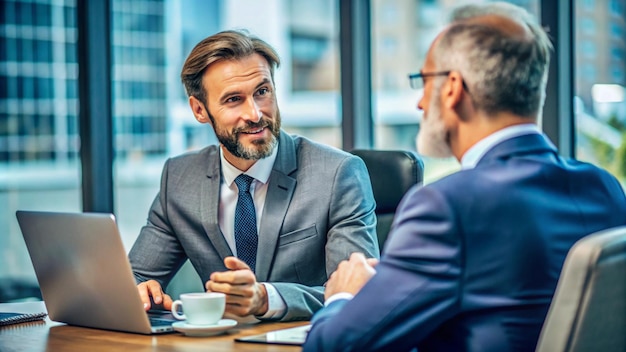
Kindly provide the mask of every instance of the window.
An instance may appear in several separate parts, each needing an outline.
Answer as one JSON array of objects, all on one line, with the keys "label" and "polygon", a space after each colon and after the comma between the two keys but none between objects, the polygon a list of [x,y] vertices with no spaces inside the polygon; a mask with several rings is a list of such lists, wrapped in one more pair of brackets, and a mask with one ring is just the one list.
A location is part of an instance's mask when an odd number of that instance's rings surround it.
[{"label": "window", "polygon": [[328,53],[332,48],[331,43],[327,37],[313,34],[292,32],[291,39],[292,81],[291,79],[293,92],[320,91],[326,91],[336,87],[336,82],[325,74],[328,71],[320,70],[318,67],[325,59]]},{"label": "window", "polygon": [[624,4],[623,0],[609,0],[609,8],[611,12],[611,14],[616,16],[621,17],[624,15]]},{"label": "window", "polygon": [[76,46],[74,5],[72,1],[24,1],[8,0],[0,3],[0,7],[5,31],[0,31],[0,45],[6,53],[0,56],[0,141],[0,206],[4,215],[0,219],[0,278],[22,278],[35,283],[34,272],[14,214],[17,209],[37,210],[80,211],[80,161],[78,155],[77,115],[75,50]]},{"label": "window", "polygon": [[575,4],[578,6],[582,9],[588,11],[593,11],[595,7],[595,1],[593,0],[580,0]]},{"label": "window", "polygon": [[596,44],[590,41],[582,41],[580,44],[579,52],[586,58],[592,58],[596,56]]},{"label": "window", "polygon": [[[445,24],[448,12],[459,3],[439,1],[420,1],[392,2],[384,0],[372,0],[372,70],[373,89],[372,96],[375,108],[374,115],[375,149],[402,149],[416,151],[415,139],[418,132],[421,113],[416,107],[421,93],[410,89],[407,74],[419,71],[432,41]],[[445,160],[424,158],[425,168],[425,182],[431,182],[459,168],[458,162],[454,159]],[[528,9],[532,13],[538,15],[539,1],[510,1]],[[394,15],[394,21],[389,21],[390,13]],[[391,11],[389,6],[399,6]]]},{"label": "window", "polygon": [[582,79],[589,82],[596,81],[597,79],[597,68],[591,64],[584,64],[578,69],[577,70],[577,74],[579,74]]},{"label": "window", "polygon": [[580,23],[583,33],[588,34],[592,34],[594,33],[596,29],[595,22],[590,18],[582,18],[580,22]]},{"label": "window", "polygon": [[115,149],[115,210],[125,246],[129,249],[144,224],[151,204],[158,191],[161,170],[166,158],[217,143],[211,127],[197,122],[191,112],[180,78],[180,70],[189,52],[202,39],[221,30],[244,28],[276,47],[282,63],[276,73],[276,83],[284,129],[337,147],[341,147],[341,140],[338,98],[338,49],[337,2],[332,0],[298,1],[278,1],[272,2],[211,0],[130,2],[123,0],[113,0],[112,15],[113,39],[113,90]]},{"label": "window", "polygon": [[611,35],[613,40],[622,40],[624,35],[624,25],[616,22],[611,22],[610,27]]},{"label": "window", "polygon": [[624,69],[621,65],[619,66],[614,66],[611,71],[611,77],[613,81],[618,81],[616,82],[623,81],[624,81]]},{"label": "window", "polygon": [[624,49],[620,47],[612,47],[611,50],[611,60],[612,60],[617,63],[620,64],[624,61],[625,57],[624,56]]},{"label": "window", "polygon": [[[575,57],[576,99],[576,154],[579,159],[591,162],[605,168],[617,176],[623,184],[626,179],[626,142],[624,138],[626,130],[626,104],[624,90],[626,85],[624,48],[626,48],[626,39],[623,35],[626,25],[624,7],[626,0],[609,0],[609,6],[596,8],[596,16],[607,19],[608,30],[598,28],[592,33],[593,43],[603,43],[601,48],[588,42],[576,47]],[[574,7],[579,15],[579,8],[585,9],[587,0],[577,0]],[[613,16],[617,16],[621,20],[608,20]],[[579,43],[581,38],[576,37],[574,41]],[[575,20],[573,25],[580,25]],[[592,49],[594,54],[590,55]]]},{"label": "window", "polygon": [[[339,80],[339,22],[348,20],[337,16],[339,0],[275,1],[240,0],[130,1],[112,0],[113,114],[115,157],[115,207],[125,247],[130,248],[142,225],[158,188],[160,175],[165,158],[217,142],[211,128],[197,123],[191,114],[179,76],[183,61],[194,45],[206,36],[226,28],[247,28],[276,47],[282,59],[276,78],[284,129],[336,147],[342,146]],[[13,213],[18,209],[80,211],[81,189],[78,128],[76,0],[6,0],[1,2],[0,61],[0,208],[5,210],[0,224],[0,278],[19,276],[34,280],[34,274]],[[607,168],[625,181],[623,132],[626,121],[624,95],[626,65],[623,54],[626,49],[624,0],[577,0],[575,4],[576,87],[577,157]],[[459,2],[435,0],[371,1],[371,34],[375,149],[415,149],[415,137],[419,129],[420,113],[416,108],[420,93],[409,89],[406,74],[419,70],[431,42],[444,24],[447,11]],[[455,160],[426,160],[426,183],[459,168]],[[540,0],[511,0],[538,15]]]}]

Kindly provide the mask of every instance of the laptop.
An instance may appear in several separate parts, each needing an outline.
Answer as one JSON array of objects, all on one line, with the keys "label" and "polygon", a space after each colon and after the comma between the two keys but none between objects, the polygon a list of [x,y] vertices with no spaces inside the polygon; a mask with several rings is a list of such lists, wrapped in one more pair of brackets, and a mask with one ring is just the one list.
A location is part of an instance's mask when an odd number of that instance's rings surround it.
[{"label": "laptop", "polygon": [[71,213],[24,211],[17,211],[16,216],[24,238],[50,319],[56,321],[79,326],[102,329],[145,334],[162,333],[174,331],[172,324],[177,321],[171,314],[165,311],[146,313],[143,307],[123,244],[113,215],[100,213]]}]

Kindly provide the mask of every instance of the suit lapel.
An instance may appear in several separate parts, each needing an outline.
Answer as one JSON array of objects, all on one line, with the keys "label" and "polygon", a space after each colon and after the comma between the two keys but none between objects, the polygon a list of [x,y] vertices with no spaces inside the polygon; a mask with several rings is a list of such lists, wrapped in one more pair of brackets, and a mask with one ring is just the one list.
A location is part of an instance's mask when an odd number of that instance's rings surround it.
[{"label": "suit lapel", "polygon": [[201,205],[200,207],[203,227],[208,237],[220,256],[222,260],[227,256],[232,256],[233,254],[219,227],[218,216],[220,188],[221,183],[220,162],[218,146],[217,148],[212,148],[207,155],[207,162],[208,166],[206,175],[207,179],[201,185]]},{"label": "suit lapel", "polygon": [[281,228],[297,183],[295,178],[288,176],[297,169],[296,151],[293,139],[288,135],[281,131],[278,148],[278,154],[273,167],[268,183],[268,188],[259,233],[259,244],[257,252],[256,271],[257,281],[267,281],[271,268]]}]

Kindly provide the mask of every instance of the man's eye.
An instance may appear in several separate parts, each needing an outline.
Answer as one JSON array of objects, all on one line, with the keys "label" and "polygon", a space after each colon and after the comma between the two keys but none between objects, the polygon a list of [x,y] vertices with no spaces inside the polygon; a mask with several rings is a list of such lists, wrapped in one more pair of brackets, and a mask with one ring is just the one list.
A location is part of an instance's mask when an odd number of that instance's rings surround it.
[{"label": "man's eye", "polygon": [[227,103],[234,102],[236,102],[240,100],[240,97],[236,96],[235,97],[231,97],[226,100]]},{"label": "man's eye", "polygon": [[260,95],[264,95],[268,93],[269,92],[268,88],[262,88],[258,90],[258,94]]}]

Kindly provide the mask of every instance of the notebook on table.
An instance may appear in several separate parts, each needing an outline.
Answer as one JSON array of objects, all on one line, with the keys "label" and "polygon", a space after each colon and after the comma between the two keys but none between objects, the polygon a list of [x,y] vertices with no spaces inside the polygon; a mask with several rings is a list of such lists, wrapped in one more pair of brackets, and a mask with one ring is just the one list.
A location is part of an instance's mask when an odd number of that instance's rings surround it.
[{"label": "notebook on table", "polygon": [[271,331],[262,334],[240,337],[234,340],[238,342],[257,343],[268,344],[291,345],[299,346],[304,344],[308,333],[312,325],[308,324],[301,326]]},{"label": "notebook on table", "polygon": [[30,256],[50,319],[56,321],[79,326],[144,334],[161,333],[175,331],[171,325],[177,320],[168,312],[155,312],[147,314],[144,310],[124,247],[113,215],[100,213],[74,213],[17,211],[16,216]]},{"label": "notebook on table", "polygon": [[0,312],[0,327],[10,325],[36,321],[44,320],[48,313],[43,312],[37,313],[22,313],[4,312]]}]

